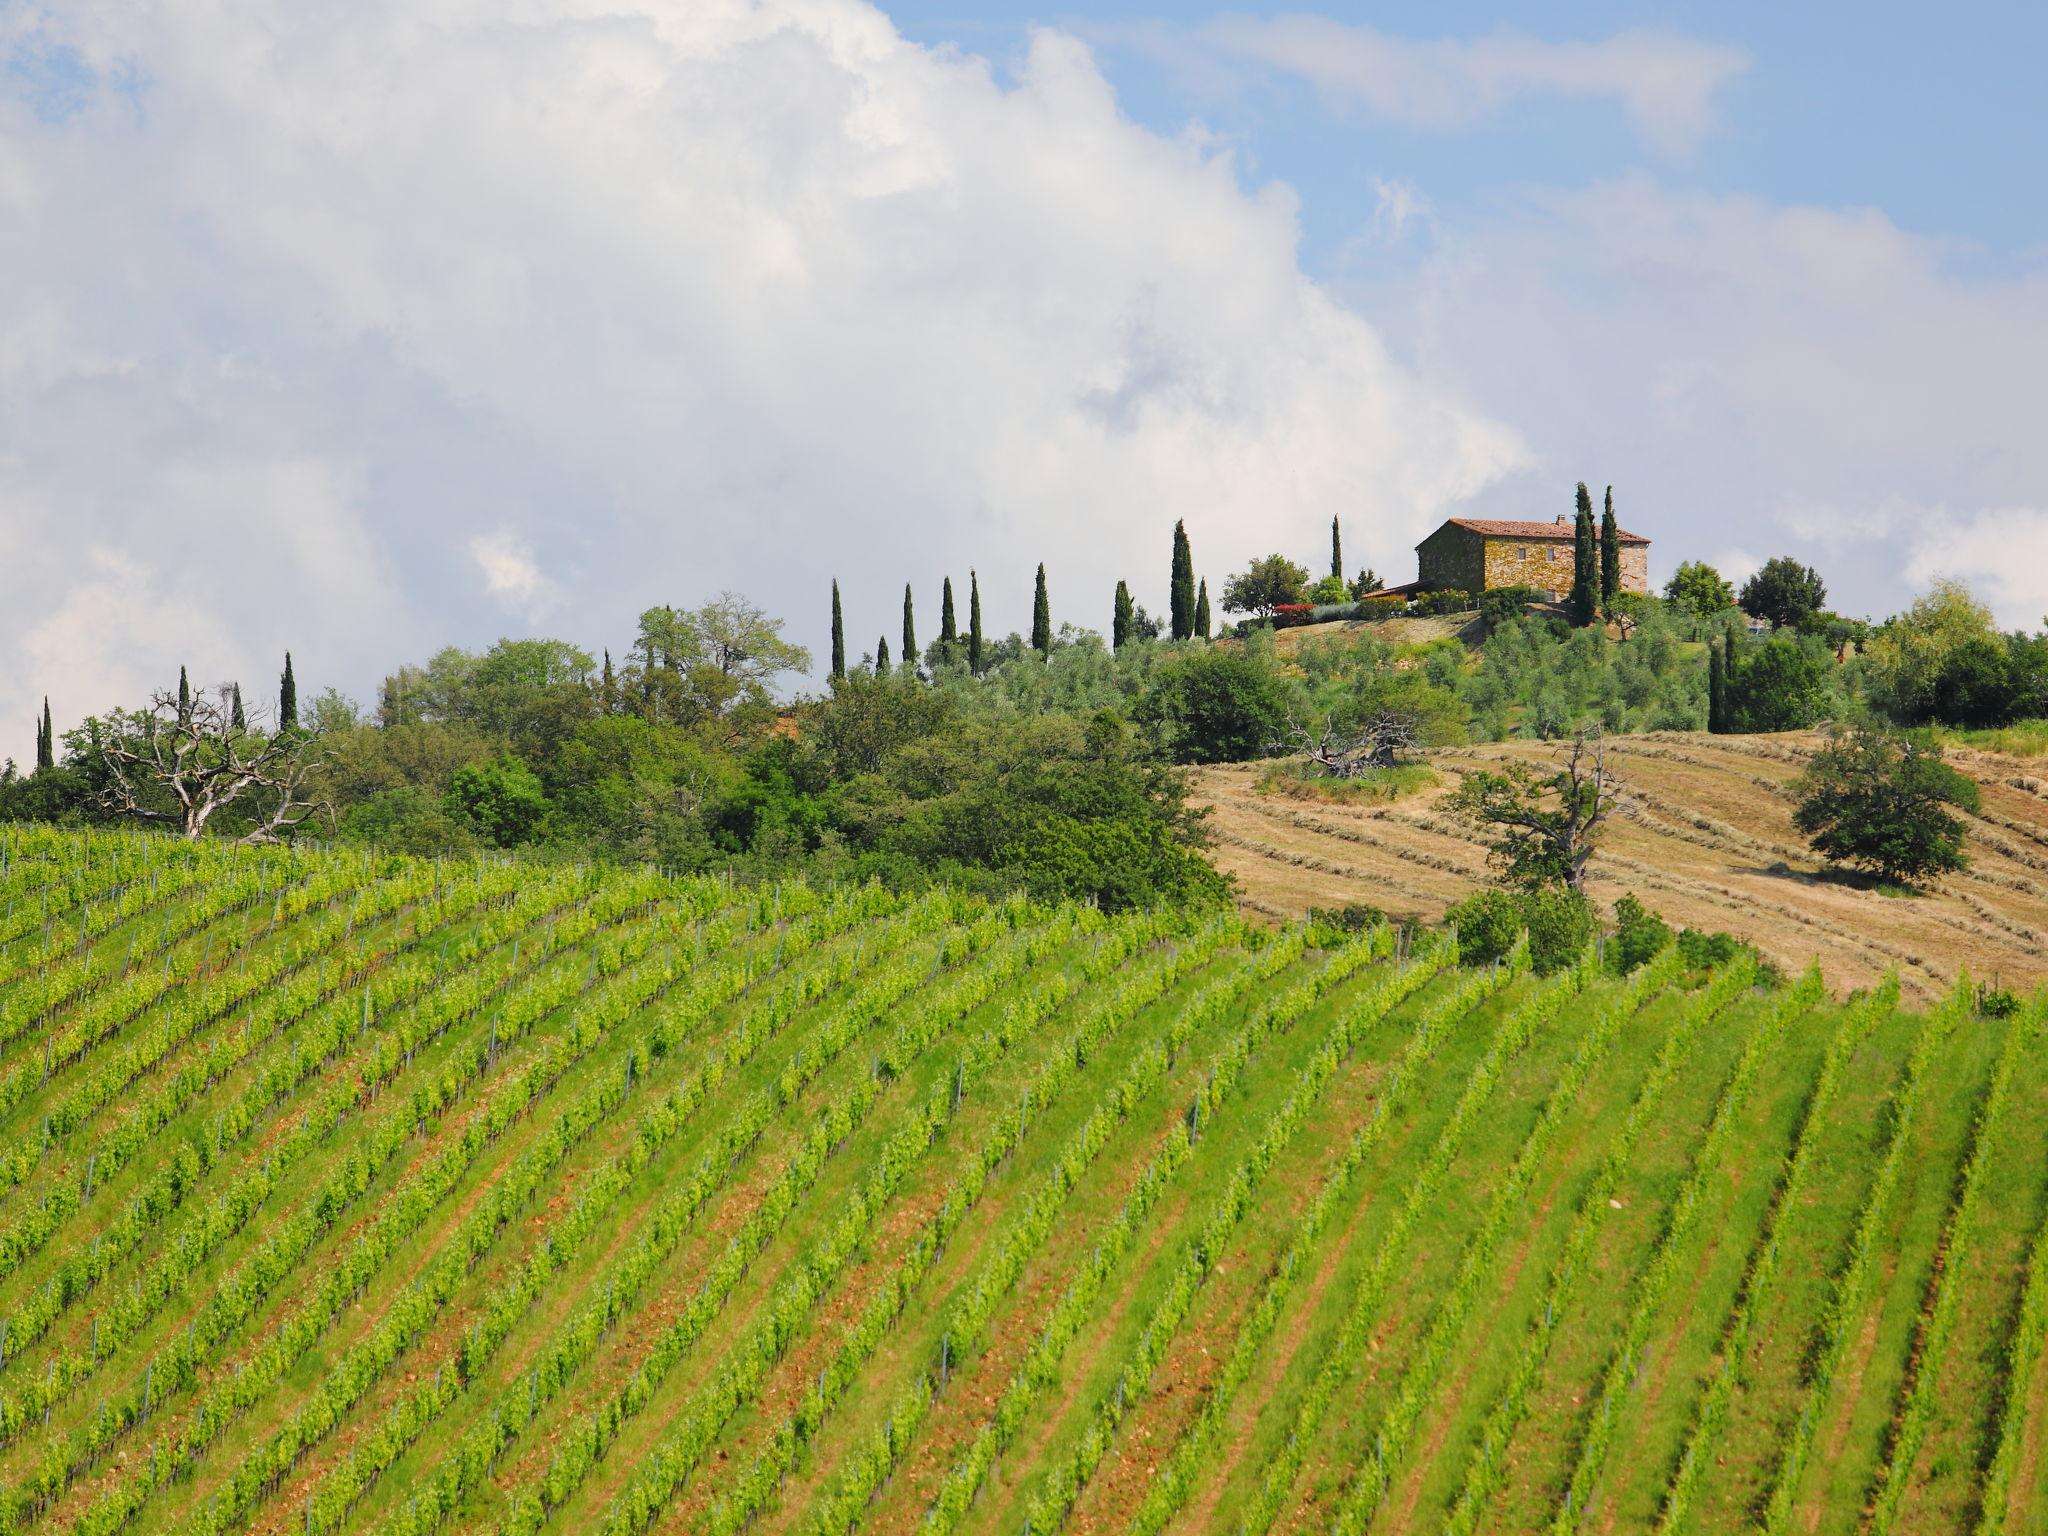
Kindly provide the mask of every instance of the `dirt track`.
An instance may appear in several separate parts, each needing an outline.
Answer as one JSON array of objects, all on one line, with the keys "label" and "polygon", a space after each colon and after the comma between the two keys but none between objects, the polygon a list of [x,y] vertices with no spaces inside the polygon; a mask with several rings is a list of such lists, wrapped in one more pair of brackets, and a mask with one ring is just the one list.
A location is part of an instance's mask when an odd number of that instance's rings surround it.
[{"label": "dirt track", "polygon": [[[1971,871],[1909,900],[1819,878],[1820,865],[1794,827],[1789,786],[1817,739],[1807,734],[1723,738],[1690,732],[1611,738],[1610,759],[1628,790],[1631,812],[1613,824],[1591,866],[1590,891],[1603,904],[1632,891],[1676,926],[1729,930],[1792,971],[1816,957],[1836,990],[1866,986],[1895,966],[1909,994],[1926,998],[1946,989],[1961,971],[2026,991],[2048,979],[2048,791],[2038,763],[1961,750],[1950,759],[1983,786],[1983,812],[1970,820]],[[1548,762],[1560,751],[1554,744],[1516,742],[1444,751],[1429,758],[1444,782],[1439,788],[1390,805],[1352,807],[1258,792],[1259,764],[1201,769],[1192,798],[1211,809],[1212,858],[1238,879],[1243,906],[1271,918],[1298,915],[1310,906],[1361,902],[1430,919],[1485,879],[1486,850],[1473,832],[1442,813],[1437,803],[1465,770],[1509,757]]]}]

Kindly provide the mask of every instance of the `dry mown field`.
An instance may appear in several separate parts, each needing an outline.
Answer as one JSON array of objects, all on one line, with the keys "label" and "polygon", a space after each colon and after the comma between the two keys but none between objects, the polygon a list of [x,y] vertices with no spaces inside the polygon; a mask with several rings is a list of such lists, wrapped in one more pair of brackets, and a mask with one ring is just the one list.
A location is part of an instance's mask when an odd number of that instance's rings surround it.
[{"label": "dry mown field", "polygon": [[[1903,899],[1819,877],[1820,866],[1793,825],[1790,784],[1818,739],[1809,734],[1745,737],[1655,733],[1614,739],[1609,749],[1634,802],[1631,815],[1615,823],[1592,867],[1592,893],[1604,903],[1632,891],[1675,925],[1727,930],[1755,944],[1789,971],[1816,957],[1837,990],[1866,986],[1896,967],[1908,994],[1928,998],[1946,990],[1961,969],[2024,991],[2048,978],[2048,790],[2038,763],[1981,752],[1955,751],[1951,759],[1983,785],[1983,812],[1970,820],[1971,870],[1919,898]],[[1257,792],[1258,766],[1203,769],[1196,782],[1195,803],[1209,806],[1214,860],[1239,880],[1243,906],[1268,917],[1297,916],[1309,907],[1361,902],[1429,918],[1486,879],[1485,849],[1473,832],[1442,813],[1438,803],[1464,770],[1506,758],[1552,760],[1556,746],[1517,742],[1444,751],[1433,758],[1443,786],[1393,804],[1354,807]]]}]

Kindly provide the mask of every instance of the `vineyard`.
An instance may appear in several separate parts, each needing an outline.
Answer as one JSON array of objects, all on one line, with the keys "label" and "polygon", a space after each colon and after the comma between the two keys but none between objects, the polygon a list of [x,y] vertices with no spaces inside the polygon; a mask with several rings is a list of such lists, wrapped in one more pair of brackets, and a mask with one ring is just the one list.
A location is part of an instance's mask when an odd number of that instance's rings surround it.
[{"label": "vineyard", "polygon": [[[1790,974],[1817,958],[1832,991],[1867,988],[1896,971],[1909,1002],[1926,1006],[1944,996],[1963,972],[2022,991],[2048,981],[2048,789],[2039,760],[1958,748],[1950,760],[1979,783],[1983,807],[1966,821],[1971,870],[1911,897],[1828,878],[1793,822],[1793,782],[1819,739],[1811,733],[1734,737],[1671,732],[1610,738],[1608,759],[1624,786],[1624,811],[1607,829],[1589,871],[1588,893],[1603,904],[1632,892],[1678,927],[1728,931],[1756,946]],[[1437,804],[1465,772],[1513,758],[1544,766],[1559,755],[1555,744],[1516,741],[1432,753],[1437,789],[1390,803],[1347,805],[1260,791],[1258,764],[1201,769],[1193,802],[1208,808],[1213,860],[1238,879],[1242,904],[1267,921],[1355,902],[1434,922],[1448,905],[1490,881],[1484,840]]]},{"label": "vineyard", "polygon": [[798,1536],[956,1532],[2036,1532],[2048,1527],[2048,1003],[1992,1019],[1928,965],[1843,997],[1802,961],[1771,986],[1748,957],[1701,975],[1669,950],[1633,974],[1462,965],[1439,933],[1335,935],[1219,914],[1134,914],[485,860],[455,863],[0,828],[0,1530],[65,1532],[772,1532]]}]

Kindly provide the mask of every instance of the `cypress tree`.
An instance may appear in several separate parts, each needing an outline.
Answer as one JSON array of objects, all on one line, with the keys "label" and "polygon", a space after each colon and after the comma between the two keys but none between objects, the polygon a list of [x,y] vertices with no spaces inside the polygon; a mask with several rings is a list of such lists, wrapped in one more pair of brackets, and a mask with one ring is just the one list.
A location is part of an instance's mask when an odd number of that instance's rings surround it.
[{"label": "cypress tree", "polygon": [[280,684],[278,719],[278,729],[280,733],[297,730],[299,724],[296,687],[291,653],[287,652]]},{"label": "cypress tree", "polygon": [[43,700],[43,709],[38,738],[37,763],[38,770],[54,767],[54,735],[48,696]]},{"label": "cypress tree", "polygon": [[181,664],[178,686],[177,709],[177,718],[181,725],[190,722],[192,711],[191,697],[186,668]]},{"label": "cypress tree", "polygon": [[1601,601],[1603,609],[1612,613],[1614,600],[1621,592],[1620,540],[1611,484],[1606,490],[1604,510],[1601,518],[1599,540]]},{"label": "cypress tree", "polygon": [[1195,632],[1196,580],[1192,562],[1191,547],[1182,521],[1177,520],[1173,537],[1170,594],[1170,629],[1172,638],[1183,641]]},{"label": "cypress tree", "polygon": [[878,677],[886,676],[890,669],[890,655],[886,635],[878,639],[875,670]]},{"label": "cypress tree", "polygon": [[1115,591],[1112,626],[1112,647],[1119,652],[1128,642],[1135,616],[1133,603],[1126,581],[1119,580]]},{"label": "cypress tree", "polygon": [[1192,634],[1196,637],[1207,641],[1210,635],[1211,613],[1205,577],[1200,583],[1193,611]]},{"label": "cypress tree", "polygon": [[1343,578],[1343,563],[1340,526],[1338,517],[1333,515],[1331,526],[1331,577],[1341,582]]},{"label": "cypress tree", "polygon": [[604,648],[601,693],[601,709],[607,715],[617,712],[618,693],[613,663],[608,648]]},{"label": "cypress tree", "polygon": [[233,684],[231,698],[231,729],[238,732],[246,730],[246,719],[241,691],[238,682]]},{"label": "cypress tree", "polygon": [[1727,686],[1726,663],[1723,637],[1717,636],[1709,641],[1709,676],[1708,731],[1718,734],[1725,733],[1727,722]]},{"label": "cypress tree", "polygon": [[970,625],[968,637],[968,660],[971,673],[977,676],[982,672],[984,636],[981,603],[979,594],[977,573],[970,569]]},{"label": "cypress tree", "polygon": [[1575,523],[1573,580],[1567,603],[1567,618],[1576,627],[1590,626],[1596,616],[1598,587],[1595,529],[1589,491],[1583,481],[1577,486],[1577,514]]},{"label": "cypress tree", "polygon": [[845,645],[841,599],[839,587],[835,577],[831,585],[831,677],[836,679],[845,677]]},{"label": "cypress tree", "polygon": [[1037,568],[1035,583],[1031,640],[1032,647],[1043,657],[1049,657],[1052,641],[1052,632],[1044,564],[1040,562]]},{"label": "cypress tree", "polygon": [[911,585],[906,583],[904,595],[902,622],[902,650],[901,665],[914,670],[919,659],[919,650],[916,642]]},{"label": "cypress tree", "polygon": [[957,644],[959,638],[956,620],[954,598],[949,575],[942,580],[942,600],[940,642],[949,650]]}]

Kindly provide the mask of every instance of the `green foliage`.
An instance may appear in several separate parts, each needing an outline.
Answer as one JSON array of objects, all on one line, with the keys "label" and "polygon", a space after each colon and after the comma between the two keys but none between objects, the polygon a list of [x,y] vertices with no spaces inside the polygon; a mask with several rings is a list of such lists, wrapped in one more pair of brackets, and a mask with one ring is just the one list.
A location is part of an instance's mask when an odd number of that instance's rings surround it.
[{"label": "green foliage", "polygon": [[950,651],[959,641],[953,591],[949,575],[942,579],[942,604],[939,643]]},{"label": "green foliage", "polygon": [[299,724],[296,684],[291,653],[287,650],[281,676],[277,723],[277,728],[280,733],[296,730]]},{"label": "green foliage", "polygon": [[1976,783],[1943,761],[1940,749],[1879,731],[1860,730],[1818,751],[1794,786],[1800,797],[1794,821],[1824,858],[1873,871],[1880,879],[1910,885],[1930,876],[1959,871],[1970,865],[1963,847],[1965,826],[1952,808],[1975,812],[1981,800]]},{"label": "green foliage", "polygon": [[1672,931],[1659,914],[1649,909],[1633,894],[1627,894],[1615,901],[1616,935],[1605,951],[1609,968],[1617,974],[1626,975],[1650,961],[1673,943]]},{"label": "green foliage", "polygon": [[[1174,640],[1183,640],[1197,636],[1197,590],[1190,543],[1182,520],[1177,520],[1173,532],[1170,580],[1170,635]],[[1206,638],[1206,628],[1200,636]]]},{"label": "green foliage", "polygon": [[1343,596],[1349,594],[1341,590],[1344,586],[1344,566],[1339,518],[1333,514],[1331,525],[1331,558],[1327,581],[1335,583],[1340,590],[1340,596],[1329,601],[1341,601]]},{"label": "green foliage", "polygon": [[1593,624],[1598,615],[1599,583],[1597,540],[1589,490],[1584,482],[1579,482],[1576,493],[1577,503],[1574,536],[1573,580],[1565,604],[1568,621],[1575,627],[1582,628]]},{"label": "green foliage", "polygon": [[902,642],[901,665],[908,670],[915,670],[919,662],[921,655],[916,639],[912,590],[910,584],[905,584],[902,617]]},{"label": "green foliage", "polygon": [[1479,595],[1477,606],[1481,617],[1490,631],[1522,617],[1529,606],[1547,603],[1547,595],[1537,588],[1526,586],[1509,586],[1489,589]]},{"label": "green foliage", "polygon": [[1779,633],[1766,638],[1748,650],[1727,652],[1733,667],[1726,680],[1727,730],[1742,732],[1765,732],[1807,729],[1829,715],[1833,697],[1832,688],[1836,666],[1828,650],[1812,640]]},{"label": "green foliage", "polygon": [[1034,590],[1031,647],[1043,657],[1050,654],[1053,642],[1045,569],[1042,561],[1037,567]]},{"label": "green foliage", "polygon": [[1522,905],[1513,892],[1496,889],[1483,889],[1457,902],[1446,911],[1445,920],[1457,935],[1459,955],[1467,963],[1487,963],[1504,957],[1512,951],[1526,928]]},{"label": "green foliage", "polygon": [[1331,605],[1344,603],[1350,599],[1349,587],[1340,576],[1330,575],[1322,578],[1304,591],[1302,600],[1317,605]]},{"label": "green foliage", "polygon": [[1276,552],[1254,560],[1246,570],[1227,578],[1221,599],[1225,613],[1247,613],[1262,617],[1270,615],[1277,606],[1301,602],[1310,576],[1306,569]]},{"label": "green foliage", "polygon": [[1193,611],[1192,638],[1206,640],[1210,638],[1212,627],[1211,607],[1204,577],[1199,584]]},{"label": "green foliage", "polygon": [[1132,639],[1135,616],[1134,605],[1126,581],[1118,580],[1114,595],[1111,632],[1112,649],[1121,652]]},{"label": "green foliage", "polygon": [[550,808],[542,781],[518,758],[507,753],[488,763],[461,767],[452,777],[445,799],[448,812],[475,830],[480,837],[500,847],[511,847],[533,840]]},{"label": "green foliage", "polygon": [[1544,774],[1525,762],[1508,760],[1499,771],[1481,770],[1469,772],[1444,803],[1447,810],[1489,834],[1491,859],[1506,883],[1533,891],[1559,885],[1579,889],[1594,849],[1597,832],[1611,811],[1615,785],[1605,770],[1603,749],[1580,736],[1554,771]]},{"label": "green foliage", "polygon": [[1887,622],[1864,646],[1864,664],[1872,703],[1896,722],[1909,725],[1934,722],[1968,729],[1990,729],[2048,711],[2048,635],[2000,634],[1989,611],[1959,582],[1942,578],[1903,614]]},{"label": "green foliage", "polygon": [[1770,560],[1744,583],[1738,601],[1743,612],[1781,627],[1794,627],[1822,610],[1826,599],[1826,586],[1817,572],[1789,557],[1780,556]]},{"label": "green foliage", "polygon": [[1287,697],[1274,668],[1265,656],[1242,648],[1197,650],[1176,658],[1161,669],[1137,707],[1135,718],[1151,730],[1174,761],[1189,763],[1246,761],[1268,755],[1287,725]]},{"label": "green foliage", "polygon": [[1442,589],[1421,594],[1415,599],[1415,608],[1418,613],[1428,616],[1440,616],[1473,611],[1478,605],[1471,593],[1456,589]]},{"label": "green foliage", "polygon": [[1703,562],[1688,561],[1680,564],[1665,586],[1664,596],[1672,606],[1704,619],[1736,605],[1735,590],[1714,567]]},{"label": "green foliage", "polygon": [[971,674],[979,676],[984,668],[985,646],[981,604],[978,586],[978,574],[970,570],[970,625],[968,637],[968,666]]},{"label": "green foliage", "polygon": [[2018,1016],[2024,1008],[2023,999],[2013,990],[1979,982],[1976,993],[1975,1004],[1976,1012],[1982,1017],[1993,1019],[2009,1019]]}]

